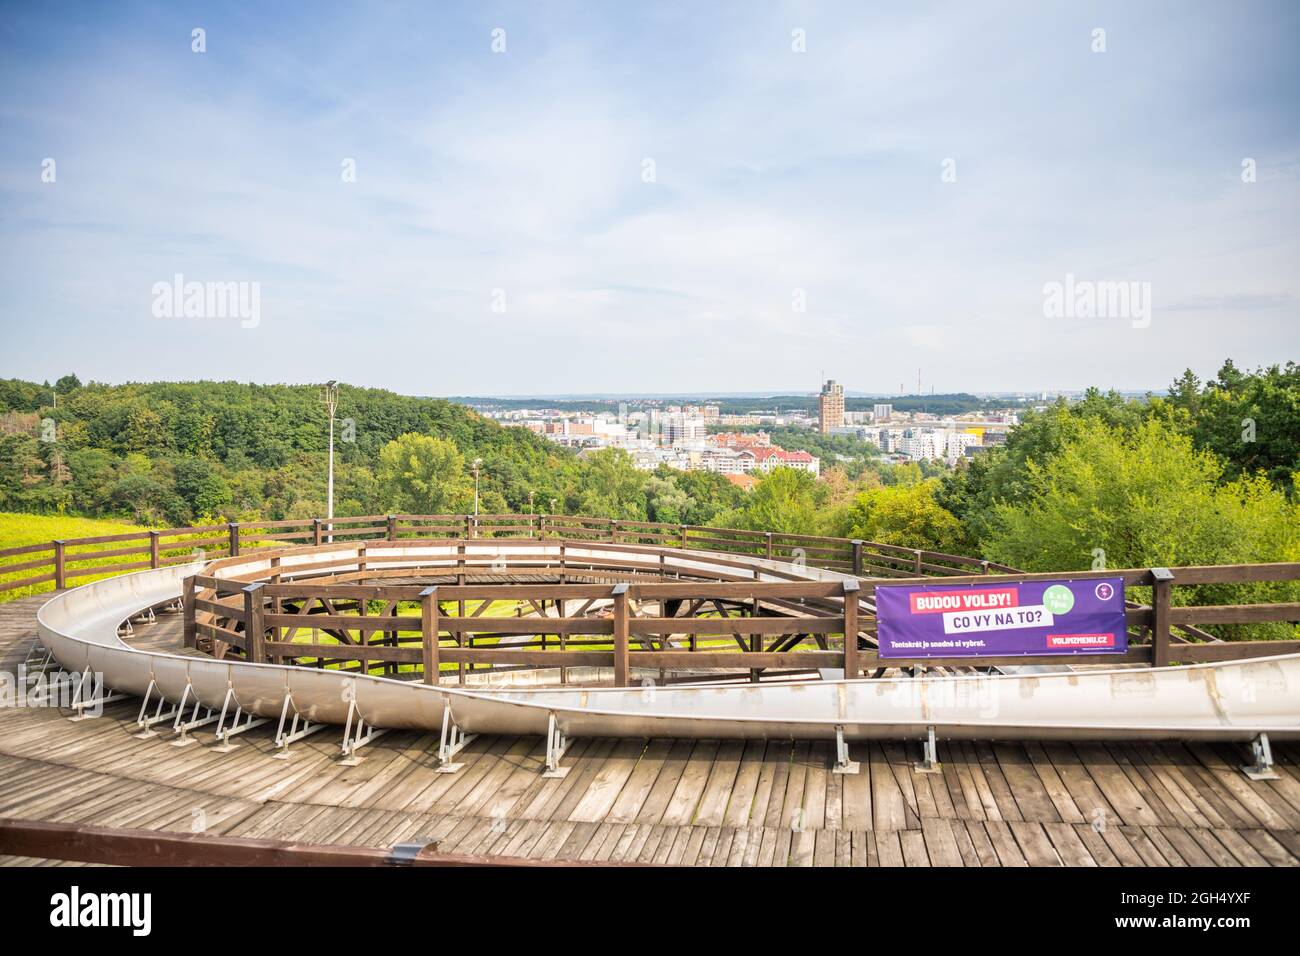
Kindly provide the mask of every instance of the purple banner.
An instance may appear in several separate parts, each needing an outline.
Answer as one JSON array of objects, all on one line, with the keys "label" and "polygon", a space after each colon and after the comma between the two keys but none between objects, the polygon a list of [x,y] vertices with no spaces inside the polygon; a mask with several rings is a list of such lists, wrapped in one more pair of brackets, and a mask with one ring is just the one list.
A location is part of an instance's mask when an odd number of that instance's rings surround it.
[{"label": "purple banner", "polygon": [[1123,578],[1092,578],[1088,579],[955,585],[883,585],[875,587],[880,658],[917,658],[1124,653],[1127,649]]}]

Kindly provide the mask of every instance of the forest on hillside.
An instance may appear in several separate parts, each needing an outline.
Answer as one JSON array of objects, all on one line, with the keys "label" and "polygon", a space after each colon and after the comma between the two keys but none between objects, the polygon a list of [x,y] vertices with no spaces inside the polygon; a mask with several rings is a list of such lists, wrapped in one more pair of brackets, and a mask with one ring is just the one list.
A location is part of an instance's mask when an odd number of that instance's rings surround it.
[{"label": "forest on hillside", "polygon": [[[210,519],[268,520],[319,515],[325,513],[328,418],[319,387],[208,382],[83,385],[74,374],[52,384],[0,379],[0,510],[124,517],[145,523],[181,526]],[[487,513],[535,510],[700,522],[741,501],[742,493],[719,475],[674,472],[660,477],[638,472],[617,453],[580,457],[521,428],[506,428],[456,403],[340,385],[336,417],[336,514],[465,512],[473,505],[472,462],[480,460],[480,509]]]}]

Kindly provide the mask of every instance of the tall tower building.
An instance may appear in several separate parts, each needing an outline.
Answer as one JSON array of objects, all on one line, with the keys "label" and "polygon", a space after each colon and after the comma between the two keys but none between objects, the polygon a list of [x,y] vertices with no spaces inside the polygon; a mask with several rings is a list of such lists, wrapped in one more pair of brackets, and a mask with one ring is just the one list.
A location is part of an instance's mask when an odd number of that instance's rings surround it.
[{"label": "tall tower building", "polygon": [[821,433],[828,434],[832,428],[843,426],[844,421],[844,395],[842,386],[833,380],[827,380],[821,390],[819,398],[819,416]]}]

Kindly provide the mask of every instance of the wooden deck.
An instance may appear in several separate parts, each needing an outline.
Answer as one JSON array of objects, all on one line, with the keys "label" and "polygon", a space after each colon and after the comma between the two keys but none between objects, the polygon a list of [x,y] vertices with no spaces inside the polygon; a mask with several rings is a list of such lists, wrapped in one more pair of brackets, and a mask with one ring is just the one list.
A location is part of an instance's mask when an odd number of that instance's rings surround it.
[{"label": "wooden deck", "polygon": [[[72,723],[64,710],[0,707],[0,816],[125,827],[378,846],[422,836],[438,840],[444,852],[558,859],[607,860],[718,866],[1095,866],[1292,866],[1300,856],[1300,746],[1274,745],[1280,781],[1252,783],[1237,770],[1246,754],[1228,745],[940,743],[942,774],[916,774],[917,743],[852,745],[860,774],[834,775],[831,744],[713,740],[576,740],[562,762],[573,769],[564,779],[543,779],[544,745],[542,738],[480,737],[461,755],[466,767],[456,774],[435,774],[437,736],[393,731],[367,746],[355,768],[338,764],[340,731],[329,729],[296,744],[289,760],[273,759],[273,725],[252,730],[228,755],[211,750],[211,735],[200,730],[200,744],[173,748],[169,732],[145,741],[132,738],[138,700],[109,705],[101,718]],[[0,605],[0,669],[14,675],[33,643],[39,596]],[[180,618],[170,613],[137,630],[136,641],[157,646],[176,642]],[[0,857],[9,865],[35,861]]]}]

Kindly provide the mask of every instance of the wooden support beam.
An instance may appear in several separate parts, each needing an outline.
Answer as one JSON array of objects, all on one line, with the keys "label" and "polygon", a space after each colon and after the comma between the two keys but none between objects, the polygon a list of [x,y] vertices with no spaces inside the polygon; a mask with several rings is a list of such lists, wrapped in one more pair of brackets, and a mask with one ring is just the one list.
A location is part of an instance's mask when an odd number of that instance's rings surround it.
[{"label": "wooden support beam", "polygon": [[846,580],[843,585],[844,619],[844,674],[846,679],[855,679],[859,676],[858,653],[858,619],[859,615],[858,598],[860,586],[857,580]]},{"label": "wooden support beam", "polygon": [[627,687],[629,680],[629,649],[628,584],[617,584],[612,591],[614,616],[613,621],[615,687]]},{"label": "wooden support beam", "polygon": [[191,575],[184,578],[182,593],[183,641],[184,647],[193,648],[197,647],[195,576]]},{"label": "wooden support beam", "polygon": [[435,685],[439,683],[440,673],[439,640],[439,606],[437,600],[437,587],[430,587],[423,590],[420,595],[421,605],[421,626],[424,677],[424,684]]},{"label": "wooden support beam", "polygon": [[1165,568],[1152,568],[1151,573],[1153,584],[1152,637],[1152,666],[1168,666],[1170,643],[1170,618],[1171,592],[1174,579],[1174,573]]},{"label": "wooden support beam", "polygon": [[267,840],[165,831],[121,829],[67,823],[9,819],[0,819],[0,855],[124,866],[235,866],[250,867],[355,866],[540,867],[637,865],[570,860],[553,860],[438,853],[436,841],[414,855],[398,857],[391,848]]},{"label": "wooden support beam", "polygon": [[63,540],[53,540],[54,559],[55,590],[63,590],[66,586],[66,559],[65,555],[66,545]]},{"label": "wooden support beam", "polygon": [[253,663],[266,663],[266,645],[262,591],[263,585],[257,582],[243,589],[244,599],[244,618],[248,660]]}]

